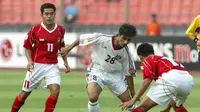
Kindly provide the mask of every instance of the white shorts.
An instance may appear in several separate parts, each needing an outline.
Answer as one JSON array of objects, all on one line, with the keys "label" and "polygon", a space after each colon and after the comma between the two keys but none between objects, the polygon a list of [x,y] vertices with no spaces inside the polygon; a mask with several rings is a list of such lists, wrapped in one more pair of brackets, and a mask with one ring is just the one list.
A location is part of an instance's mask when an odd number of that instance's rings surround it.
[{"label": "white shorts", "polygon": [[45,87],[46,85],[55,84],[59,84],[60,86],[60,73],[59,68],[57,64],[46,64],[38,63],[34,63],[34,70],[33,68],[32,72],[27,71],[26,76],[24,80],[24,83],[22,89],[23,90],[27,92],[31,92],[33,89],[37,88],[39,84],[40,84],[43,79],[44,79],[45,83]]},{"label": "white shorts", "polygon": [[126,84],[124,75],[120,72],[115,72],[111,73],[105,72],[98,70],[95,70],[88,72],[86,76],[87,85],[88,84],[92,82],[96,82],[103,90],[105,84],[108,88],[114,95],[118,96],[125,92],[127,89],[127,84]]},{"label": "white shorts", "polygon": [[171,97],[176,103],[177,108],[178,107],[185,102],[185,101],[190,93],[192,88],[194,84],[193,78],[187,71],[175,70],[170,70],[169,72],[165,73],[162,74],[162,77],[158,77],[160,78],[152,85],[147,94],[147,96],[159,105],[163,106],[164,105],[168,103]]}]

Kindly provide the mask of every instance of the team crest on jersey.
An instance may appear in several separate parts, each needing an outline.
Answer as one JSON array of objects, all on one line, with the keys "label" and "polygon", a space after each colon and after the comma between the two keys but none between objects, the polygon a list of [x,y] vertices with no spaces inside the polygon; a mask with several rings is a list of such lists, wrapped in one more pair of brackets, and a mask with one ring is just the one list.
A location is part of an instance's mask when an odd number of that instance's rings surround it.
[{"label": "team crest on jersey", "polygon": [[57,43],[61,43],[61,38],[59,37],[58,36]]},{"label": "team crest on jersey", "polygon": [[118,60],[122,58],[122,57],[118,55],[114,58],[117,60]]}]

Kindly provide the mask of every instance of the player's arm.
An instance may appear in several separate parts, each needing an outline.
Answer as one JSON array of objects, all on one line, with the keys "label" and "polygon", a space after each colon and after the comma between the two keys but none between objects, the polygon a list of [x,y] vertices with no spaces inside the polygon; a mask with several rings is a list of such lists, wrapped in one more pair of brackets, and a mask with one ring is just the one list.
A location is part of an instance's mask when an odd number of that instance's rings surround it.
[{"label": "player's arm", "polygon": [[131,95],[132,98],[135,94],[134,79],[133,78],[135,75],[136,70],[135,69],[135,65],[131,58],[129,50],[127,50],[125,54],[127,55],[123,56],[124,57],[122,63],[123,69],[125,76],[126,81],[129,89],[129,91]]},{"label": "player's arm", "polygon": [[126,109],[131,106],[135,104],[137,100],[138,101],[139,100],[141,96],[142,96],[149,86],[151,84],[152,80],[148,78],[145,78],[139,88],[139,89],[131,100],[123,103],[120,105],[122,109],[122,110]]},{"label": "player's arm", "polygon": [[32,68],[33,70],[33,63],[34,63],[32,59],[32,45],[34,44],[33,39],[32,33],[33,27],[28,33],[25,38],[24,41],[24,45],[23,45],[25,49],[25,53],[27,58],[28,63],[27,66],[27,70],[30,71],[31,71]]},{"label": "player's arm", "polygon": [[64,65],[66,69],[65,73],[71,72],[70,71],[70,69],[67,58],[67,55],[62,55],[62,60],[63,58]]},{"label": "player's arm", "polygon": [[[75,47],[79,45],[79,40],[75,40],[73,43],[66,47],[62,47],[60,51],[60,54],[62,54],[62,56],[65,56]],[[65,58],[66,57],[64,57],[64,58]]]},{"label": "player's arm", "polygon": [[135,94],[134,81],[133,76],[125,76],[126,81],[131,95],[132,98]]},{"label": "player's arm", "polygon": [[97,33],[92,33],[94,34],[84,34],[80,35],[80,39],[75,40],[74,42],[67,47],[63,49],[62,48],[60,54],[65,55],[69,53],[73,48],[79,45],[81,46],[85,46],[91,44],[97,43],[100,39],[99,37],[101,36]]},{"label": "player's arm", "polygon": [[33,63],[34,63],[32,59],[32,51],[30,49],[26,49],[25,47],[25,53],[28,61],[27,68],[28,71],[32,71],[30,70],[33,69]]},{"label": "player's arm", "polygon": [[196,41],[195,38],[196,40],[196,34],[198,26],[199,28],[200,22],[200,15],[198,15],[192,22],[188,28],[186,32],[186,34],[191,40]]},{"label": "player's arm", "polygon": [[149,86],[151,84],[152,80],[148,78],[145,78],[139,88],[135,95],[131,100],[132,104],[135,104],[136,101],[140,99],[141,95],[142,96]]},{"label": "player's arm", "polygon": [[[67,55],[61,55],[64,63],[64,65],[66,69],[65,73],[71,72],[70,71],[70,69],[67,58]],[[64,49],[65,48],[65,44],[64,40],[65,30],[63,28],[63,36],[61,41],[60,42],[60,46],[59,50]]]}]

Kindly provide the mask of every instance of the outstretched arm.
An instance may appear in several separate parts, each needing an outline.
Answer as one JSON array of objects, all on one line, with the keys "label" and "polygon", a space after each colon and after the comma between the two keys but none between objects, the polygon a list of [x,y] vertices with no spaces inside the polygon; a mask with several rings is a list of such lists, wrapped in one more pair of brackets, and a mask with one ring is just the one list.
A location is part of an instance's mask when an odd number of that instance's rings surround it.
[{"label": "outstretched arm", "polygon": [[143,80],[142,84],[141,84],[139,89],[136,93],[134,97],[132,99],[133,104],[134,103],[142,96],[149,86],[151,83],[153,81],[148,78],[147,78]]},{"label": "outstretched arm", "polygon": [[79,45],[79,40],[77,40],[75,41],[67,47],[63,48],[61,48],[60,53],[62,56],[66,55],[75,47]]},{"label": "outstretched arm", "polygon": [[166,109],[159,111],[162,112],[170,112],[170,109],[173,107],[174,110],[175,108],[176,103],[172,100],[174,99],[170,99],[169,103],[168,104],[165,108]]},{"label": "outstretched arm", "polygon": [[75,47],[79,45],[79,40],[75,40],[72,44],[67,47],[70,52],[74,47]]},{"label": "outstretched arm", "polygon": [[135,104],[137,100],[140,100],[138,99],[142,96],[149,86],[151,83],[153,81],[148,78],[145,78],[140,86],[139,90],[137,91],[135,95],[131,100],[120,105],[122,109],[122,110],[126,109],[131,106]]}]

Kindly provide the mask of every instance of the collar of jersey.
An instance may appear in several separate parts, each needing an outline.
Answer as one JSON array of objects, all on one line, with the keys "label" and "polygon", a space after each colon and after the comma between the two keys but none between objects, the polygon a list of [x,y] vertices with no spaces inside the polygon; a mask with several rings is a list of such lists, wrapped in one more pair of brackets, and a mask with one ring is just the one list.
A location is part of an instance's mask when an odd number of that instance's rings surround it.
[{"label": "collar of jersey", "polygon": [[51,33],[57,28],[57,24],[55,24],[54,29],[50,30],[49,31],[43,23],[41,23],[41,25],[44,29],[50,33]]}]

